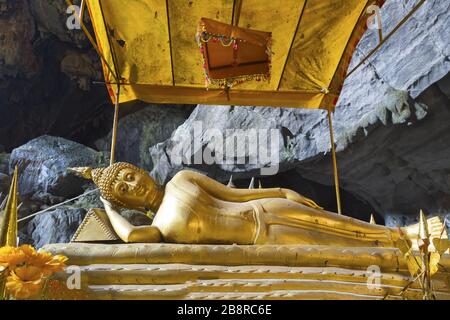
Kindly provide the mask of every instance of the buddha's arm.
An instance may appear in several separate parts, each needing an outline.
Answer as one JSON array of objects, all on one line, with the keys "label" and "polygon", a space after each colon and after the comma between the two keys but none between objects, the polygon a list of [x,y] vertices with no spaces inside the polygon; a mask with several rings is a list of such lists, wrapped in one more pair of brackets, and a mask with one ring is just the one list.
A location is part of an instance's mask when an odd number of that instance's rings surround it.
[{"label": "buddha's arm", "polygon": [[123,241],[127,243],[156,243],[161,242],[161,234],[158,228],[153,226],[134,226],[130,223],[123,217],[119,213],[111,204],[111,203],[101,198],[105,208],[105,210],[112,225],[114,230],[121,239]]},{"label": "buddha's arm", "polygon": [[210,178],[198,173],[191,171],[185,171],[173,182],[182,184],[187,183],[187,184],[192,183],[198,186],[209,194],[220,200],[235,202],[244,202],[261,199],[270,198],[285,198],[313,208],[323,209],[313,201],[291,190],[281,188],[259,189],[236,189],[230,188]]}]

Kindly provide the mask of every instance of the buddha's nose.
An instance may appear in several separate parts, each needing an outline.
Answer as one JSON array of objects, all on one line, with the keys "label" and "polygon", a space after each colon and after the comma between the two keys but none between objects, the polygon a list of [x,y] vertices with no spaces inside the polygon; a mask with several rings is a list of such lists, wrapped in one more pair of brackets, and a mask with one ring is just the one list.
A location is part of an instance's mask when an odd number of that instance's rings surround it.
[{"label": "buddha's nose", "polygon": [[128,186],[134,188],[137,186],[137,182],[135,181],[130,181],[132,182],[127,182]]}]

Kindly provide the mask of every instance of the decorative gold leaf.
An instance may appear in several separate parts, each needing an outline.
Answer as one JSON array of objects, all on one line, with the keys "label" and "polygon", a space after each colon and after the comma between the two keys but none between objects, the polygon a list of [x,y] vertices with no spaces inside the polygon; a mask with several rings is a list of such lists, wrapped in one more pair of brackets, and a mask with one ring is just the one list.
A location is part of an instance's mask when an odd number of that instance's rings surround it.
[{"label": "decorative gold leaf", "polygon": [[430,254],[429,268],[430,270],[430,276],[432,276],[438,272],[439,271],[439,267],[438,267],[441,257],[441,256],[438,252],[434,252]]},{"label": "decorative gold leaf", "polygon": [[437,252],[441,255],[443,255],[450,247],[450,241],[447,239],[442,239],[434,238],[433,240],[433,244]]},{"label": "decorative gold leaf", "polygon": [[411,245],[409,243],[406,239],[402,239],[395,241],[395,247],[397,248],[405,255],[409,253],[411,249]]},{"label": "decorative gold leaf", "polygon": [[419,272],[421,268],[421,261],[422,261],[420,257],[416,257],[411,253],[406,253],[405,256],[405,258],[409,272],[410,272],[411,276],[416,276]]}]

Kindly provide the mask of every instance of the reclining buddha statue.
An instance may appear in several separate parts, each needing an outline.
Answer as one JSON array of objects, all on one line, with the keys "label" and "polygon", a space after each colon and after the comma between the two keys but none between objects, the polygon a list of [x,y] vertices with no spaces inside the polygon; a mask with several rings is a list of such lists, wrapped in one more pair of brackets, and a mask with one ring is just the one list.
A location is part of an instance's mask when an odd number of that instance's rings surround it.
[{"label": "reclining buddha statue", "polygon": [[[99,188],[107,215],[115,232],[125,243],[154,243],[161,242],[185,244],[235,244],[242,245],[265,244],[290,244],[329,245],[343,247],[394,247],[394,243],[405,232],[412,240],[417,238],[418,227],[392,228],[368,223],[324,210],[313,201],[293,191],[281,188],[263,189],[236,189],[228,187],[197,172],[185,170],[178,173],[164,188],[156,183],[144,170],[127,163],[117,163],[105,168],[96,169],[86,168],[70,169],[87,179],[92,179]],[[119,214],[119,207],[145,212],[149,210],[155,213],[151,226],[134,226]],[[438,218],[429,219],[430,234],[439,235],[442,230],[442,224]]]}]

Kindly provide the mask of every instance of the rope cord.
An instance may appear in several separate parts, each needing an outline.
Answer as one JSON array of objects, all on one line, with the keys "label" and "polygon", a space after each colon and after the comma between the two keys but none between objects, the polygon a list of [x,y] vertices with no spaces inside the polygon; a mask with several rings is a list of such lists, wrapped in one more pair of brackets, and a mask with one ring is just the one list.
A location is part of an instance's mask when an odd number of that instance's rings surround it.
[{"label": "rope cord", "polygon": [[100,190],[99,189],[95,189],[76,197],[65,201],[59,204],[55,205],[43,210],[26,217],[18,220],[18,222],[22,222],[30,219],[34,217],[52,210],[60,207],[66,204],[74,201],[87,196],[96,192]]}]

